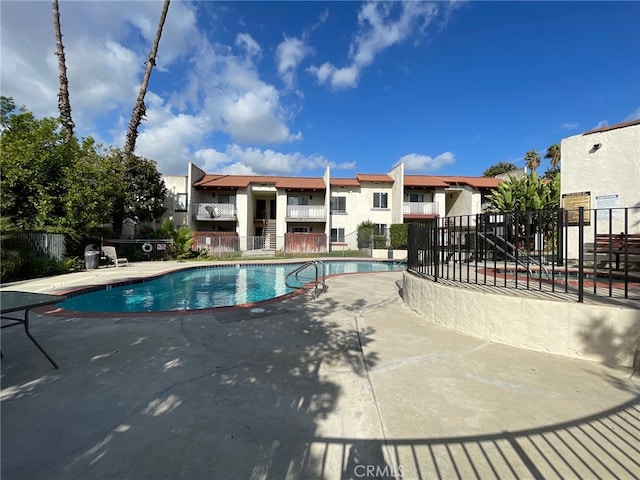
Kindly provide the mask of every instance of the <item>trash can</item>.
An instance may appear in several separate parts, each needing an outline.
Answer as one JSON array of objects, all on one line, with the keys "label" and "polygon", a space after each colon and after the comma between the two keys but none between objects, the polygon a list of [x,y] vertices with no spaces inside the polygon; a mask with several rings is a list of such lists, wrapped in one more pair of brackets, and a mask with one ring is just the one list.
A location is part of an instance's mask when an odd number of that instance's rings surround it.
[{"label": "trash can", "polygon": [[90,245],[85,248],[85,267],[87,270],[96,269],[99,267],[100,253],[95,245]]}]

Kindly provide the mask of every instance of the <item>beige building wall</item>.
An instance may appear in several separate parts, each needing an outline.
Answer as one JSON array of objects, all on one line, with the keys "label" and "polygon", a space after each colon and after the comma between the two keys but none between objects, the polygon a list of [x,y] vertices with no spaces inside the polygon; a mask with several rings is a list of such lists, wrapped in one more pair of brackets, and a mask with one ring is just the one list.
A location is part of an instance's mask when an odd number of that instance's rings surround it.
[{"label": "beige building wall", "polygon": [[345,235],[345,242],[348,244],[347,249],[357,249],[357,237],[356,232],[358,224],[362,221],[358,217],[358,210],[357,203],[362,201],[359,187],[332,187],[330,193],[333,196],[346,198],[346,213],[338,213],[330,214],[330,228],[343,228]]},{"label": "beige building wall", "polygon": [[164,205],[167,210],[161,220],[170,219],[175,227],[188,225],[188,207],[191,200],[188,183],[188,177],[184,175],[179,176],[164,176],[162,177],[168,192],[168,194],[164,201]]},{"label": "beige building wall", "polygon": [[[390,203],[392,206],[392,212],[391,223],[396,224],[403,223],[404,219],[403,210],[403,202],[408,200],[404,200],[405,195],[404,192],[404,164],[399,162],[388,174],[394,181],[392,189],[392,194],[390,199]],[[425,197],[425,201],[428,201]]]},{"label": "beige building wall", "polygon": [[[573,136],[561,140],[561,195],[584,192],[589,192],[590,200],[589,208],[593,209],[615,205],[619,207],[640,207],[640,123],[620,128],[613,128],[609,130]],[[570,226],[568,230],[569,251],[567,256],[574,259],[578,257],[578,248],[577,243],[578,227]],[[629,212],[629,232],[640,233],[640,208]],[[613,211],[612,222],[612,233],[624,231],[624,216],[622,211]],[[607,212],[602,212],[597,217],[598,233],[609,233],[608,216]],[[585,228],[585,243],[593,242],[595,220],[591,218],[590,225]]]}]

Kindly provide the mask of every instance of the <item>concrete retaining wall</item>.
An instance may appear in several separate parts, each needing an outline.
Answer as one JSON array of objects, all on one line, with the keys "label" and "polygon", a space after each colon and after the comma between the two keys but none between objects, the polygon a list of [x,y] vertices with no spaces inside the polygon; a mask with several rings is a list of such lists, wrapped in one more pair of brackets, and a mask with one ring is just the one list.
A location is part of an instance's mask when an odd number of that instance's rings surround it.
[{"label": "concrete retaining wall", "polygon": [[579,303],[546,300],[480,292],[465,288],[444,285],[404,272],[403,298],[406,304],[430,322],[490,341],[528,349],[596,361],[627,367],[640,367],[640,310],[626,307],[597,305],[587,305]]},{"label": "concrete retaining wall", "polygon": [[[371,255],[373,259],[388,259],[388,249],[373,249]],[[407,250],[397,249],[392,250],[393,254],[392,258],[396,260],[402,260],[407,258]]]}]

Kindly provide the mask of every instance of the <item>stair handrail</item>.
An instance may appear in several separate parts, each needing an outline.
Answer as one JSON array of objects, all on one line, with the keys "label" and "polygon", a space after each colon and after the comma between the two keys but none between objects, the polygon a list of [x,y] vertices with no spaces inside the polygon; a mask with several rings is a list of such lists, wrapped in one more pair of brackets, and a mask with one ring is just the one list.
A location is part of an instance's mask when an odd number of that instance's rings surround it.
[{"label": "stair handrail", "polygon": [[[544,272],[546,279],[550,278],[549,272],[545,265],[540,261],[539,261],[525,253],[519,255],[519,258],[509,252],[504,248],[487,236],[485,233],[477,231],[478,236],[495,247],[516,263],[516,265],[520,265],[525,268],[530,276],[534,275],[528,264],[532,263],[537,266]],[[509,242],[509,241],[493,232],[490,233],[498,240],[501,241],[515,252],[517,251],[516,246]],[[525,258],[529,263],[524,263],[520,258]]]}]

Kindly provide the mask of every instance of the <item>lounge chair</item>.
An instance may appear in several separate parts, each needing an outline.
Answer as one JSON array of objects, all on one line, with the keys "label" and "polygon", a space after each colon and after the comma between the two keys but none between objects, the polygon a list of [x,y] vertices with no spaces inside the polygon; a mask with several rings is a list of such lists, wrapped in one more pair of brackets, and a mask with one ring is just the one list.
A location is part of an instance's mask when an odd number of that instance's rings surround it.
[{"label": "lounge chair", "polygon": [[128,267],[128,259],[123,257],[118,258],[117,253],[115,247],[110,246],[106,246],[101,248],[105,256],[108,258],[109,262],[115,264],[116,267],[119,267],[121,263]]}]

